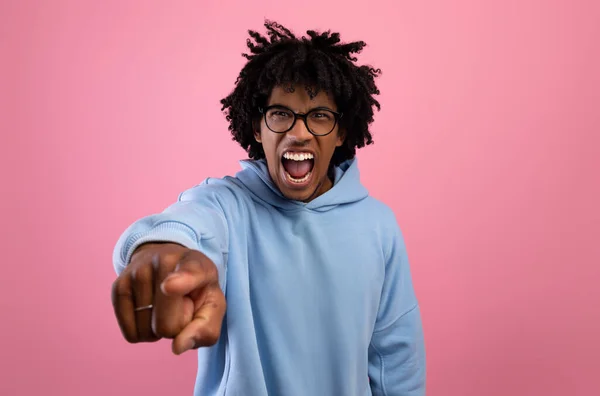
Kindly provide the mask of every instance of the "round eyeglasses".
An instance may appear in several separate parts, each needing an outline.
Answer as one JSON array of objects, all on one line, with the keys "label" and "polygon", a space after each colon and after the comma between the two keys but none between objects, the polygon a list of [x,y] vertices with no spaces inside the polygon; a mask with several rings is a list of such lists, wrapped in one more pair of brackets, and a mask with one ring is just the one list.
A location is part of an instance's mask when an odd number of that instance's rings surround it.
[{"label": "round eyeglasses", "polygon": [[323,107],[315,108],[304,114],[294,112],[285,106],[275,105],[264,108],[259,108],[259,112],[264,116],[266,125],[272,132],[279,133],[285,133],[291,130],[294,126],[298,118],[302,119],[308,131],[315,136],[324,136],[330,134],[335,128],[343,113],[339,113]]}]

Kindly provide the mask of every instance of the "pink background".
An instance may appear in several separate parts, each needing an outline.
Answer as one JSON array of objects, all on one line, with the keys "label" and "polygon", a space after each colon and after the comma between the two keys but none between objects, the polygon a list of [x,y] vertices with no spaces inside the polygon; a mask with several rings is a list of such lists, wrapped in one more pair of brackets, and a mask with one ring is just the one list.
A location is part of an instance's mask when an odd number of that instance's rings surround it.
[{"label": "pink background", "polygon": [[111,263],[112,249],[120,233],[136,218],[161,210],[176,199],[178,193],[208,177],[235,173],[243,153],[230,138],[217,100],[228,94],[242,64],[247,28],[260,29],[265,16],[288,25],[300,33],[311,28],[340,30],[345,40],[364,39],[369,45],[360,61],[372,62],[385,71],[380,81],[382,108],[373,127],[376,143],[359,154],[363,180],[374,196],[386,201],[395,211],[404,230],[424,318],[428,356],[428,396],[599,395],[600,282],[600,175],[600,15],[598,1],[362,1],[352,5],[347,1],[187,1],[183,2],[115,1],[16,1],[0,2],[0,106],[2,201],[2,274],[0,278],[0,395],[191,395],[196,369],[195,355],[171,356],[168,344],[128,345],[121,337],[110,305],[110,286],[115,277]]}]

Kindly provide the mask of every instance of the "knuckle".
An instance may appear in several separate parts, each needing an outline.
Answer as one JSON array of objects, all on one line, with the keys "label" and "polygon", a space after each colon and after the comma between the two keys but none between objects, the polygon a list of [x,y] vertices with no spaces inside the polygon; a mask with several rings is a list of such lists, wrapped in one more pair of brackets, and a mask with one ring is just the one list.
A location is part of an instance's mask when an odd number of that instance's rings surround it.
[{"label": "knuckle", "polygon": [[171,250],[171,251],[164,252],[161,256],[161,263],[170,267],[174,267],[180,259],[182,255],[182,251],[175,251]]},{"label": "knuckle", "polygon": [[168,272],[169,271],[165,268],[167,267],[167,262],[165,261],[163,256],[157,252],[151,256],[151,261],[153,270],[157,273],[159,277],[164,277],[166,272]]},{"label": "knuckle", "polygon": [[137,284],[145,284],[151,282],[152,280],[153,271],[151,266],[143,264],[135,267],[132,271],[131,277],[133,282]]},{"label": "knuckle", "polygon": [[180,265],[180,264],[185,258],[189,249],[183,247],[179,245],[174,245],[174,247],[163,251],[160,254],[156,254],[153,263],[155,269],[161,278],[165,277]]},{"label": "knuckle", "polygon": [[179,334],[180,330],[180,326],[175,325],[175,324],[164,321],[156,321],[152,327],[152,331],[157,337],[164,338],[175,338]]},{"label": "knuckle", "polygon": [[137,336],[123,332],[123,336],[126,341],[131,344],[135,344],[139,342],[137,338]]},{"label": "knuckle", "polygon": [[131,257],[131,262],[133,263],[139,260],[143,260],[147,257],[149,250],[150,252],[154,250],[155,250],[155,245],[151,243],[144,243],[137,247],[133,253]]},{"label": "knuckle", "polygon": [[215,264],[211,261],[207,259],[206,260],[206,264],[205,264],[203,269],[206,277],[209,281],[218,281],[218,270]]},{"label": "knuckle", "polygon": [[216,296],[219,303],[222,304],[226,309],[227,303],[226,298],[224,293],[219,285],[215,285],[216,292]]},{"label": "knuckle", "polygon": [[218,284],[214,284],[210,292],[212,303],[211,307],[214,309],[221,307],[225,310],[227,306],[227,304],[225,296],[222,290]]},{"label": "knuckle", "polygon": [[211,346],[217,343],[220,336],[220,332],[219,329],[213,329],[207,329],[207,331],[204,338],[207,345],[211,345]]},{"label": "knuckle", "polygon": [[151,342],[157,339],[156,338],[156,337],[150,328],[145,328],[147,329],[140,330],[140,342]]},{"label": "knuckle", "polygon": [[144,264],[151,263],[154,269],[157,270],[164,267],[173,267],[178,261],[182,254],[182,251],[187,250],[182,246],[177,244],[167,243],[148,243],[140,246],[134,253],[131,260],[132,263],[142,263]]},{"label": "knuckle", "polygon": [[137,344],[138,342],[137,338],[129,336],[126,336],[125,339],[128,343],[133,344]]},{"label": "knuckle", "polygon": [[179,259],[174,269],[177,271],[187,272],[191,274],[202,275],[205,279],[207,276],[207,272],[211,269],[207,262],[212,263],[211,261],[207,259],[204,255],[197,251],[191,250],[188,249]]},{"label": "knuckle", "polygon": [[132,296],[132,292],[128,282],[126,282],[124,277],[120,277],[112,283],[112,293],[113,299],[115,299],[121,297],[130,297]]}]

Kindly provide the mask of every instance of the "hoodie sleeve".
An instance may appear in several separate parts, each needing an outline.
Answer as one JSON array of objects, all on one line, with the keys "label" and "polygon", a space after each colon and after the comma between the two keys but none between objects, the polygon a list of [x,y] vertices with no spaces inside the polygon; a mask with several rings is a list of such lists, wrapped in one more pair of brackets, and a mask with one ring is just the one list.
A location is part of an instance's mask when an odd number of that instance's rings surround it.
[{"label": "hoodie sleeve", "polygon": [[231,193],[224,189],[220,189],[205,183],[186,191],[179,196],[178,201],[159,214],[151,215],[138,220],[128,227],[120,237],[113,251],[113,265],[118,276],[123,271],[130,260],[133,253],[140,245],[150,242],[171,242],[180,244],[188,248],[198,250],[207,255],[218,267],[221,286],[224,286],[228,247],[228,229],[223,202],[226,198],[226,194]]},{"label": "hoodie sleeve", "polygon": [[396,227],[395,237],[387,257],[385,277],[378,315],[369,350],[369,375],[371,388],[373,396],[425,396],[426,363],[423,332],[419,308],[413,287],[407,255],[403,239],[400,230]]}]

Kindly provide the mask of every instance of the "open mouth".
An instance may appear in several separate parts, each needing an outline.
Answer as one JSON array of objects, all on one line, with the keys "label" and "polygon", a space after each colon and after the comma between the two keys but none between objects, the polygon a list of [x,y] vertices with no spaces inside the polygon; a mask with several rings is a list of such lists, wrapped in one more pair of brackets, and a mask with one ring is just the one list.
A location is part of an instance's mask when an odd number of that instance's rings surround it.
[{"label": "open mouth", "polygon": [[310,179],[314,165],[314,156],[312,153],[302,152],[290,152],[292,151],[284,153],[282,157],[282,164],[285,171],[286,177],[290,182],[300,185],[306,183]]}]

